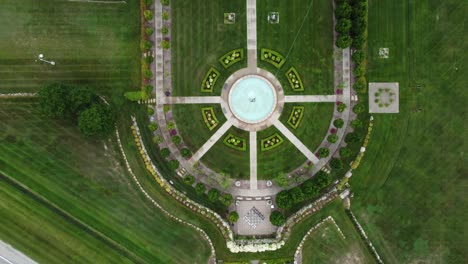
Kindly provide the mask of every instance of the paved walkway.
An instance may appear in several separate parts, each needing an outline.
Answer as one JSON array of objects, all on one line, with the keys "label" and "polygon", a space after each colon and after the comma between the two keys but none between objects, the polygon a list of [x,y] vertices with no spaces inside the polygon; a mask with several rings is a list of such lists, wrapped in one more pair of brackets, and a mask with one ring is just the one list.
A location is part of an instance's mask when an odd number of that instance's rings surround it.
[{"label": "paved walkway", "polygon": [[228,119],[211,137],[195,154],[191,157],[190,162],[194,163],[198,162],[211,147],[223,136],[232,125],[232,123]]},{"label": "paved walkway", "polygon": [[247,0],[247,36],[248,64],[248,68],[253,69],[257,69],[257,33],[256,0]]},{"label": "paved walkway", "polygon": [[319,160],[311,150],[306,146],[285,126],[278,120],[275,120],[273,124],[282,134],[288,138],[293,145],[295,145],[298,150],[309,160],[313,163],[316,164],[320,161]]},{"label": "paved walkway", "polygon": [[166,104],[212,104],[221,103],[221,97],[217,96],[194,96],[192,97],[166,97],[162,99],[163,103]]},{"label": "paved walkway", "polygon": [[250,134],[249,138],[250,144],[249,143],[250,153],[250,189],[255,191],[258,187],[257,180],[257,132],[250,131],[252,132],[248,133]]},{"label": "paved walkway", "polygon": [[336,102],[339,96],[335,95],[303,95],[299,96],[285,96],[285,103],[298,102],[316,102],[318,103],[323,102]]},{"label": "paved walkway", "polygon": [[21,252],[17,250],[10,245],[0,240],[0,264],[37,264],[37,262],[36,262],[25,255]]},{"label": "paved walkway", "polygon": [[163,50],[161,46],[162,39],[163,39],[161,31],[163,25],[162,18],[162,6],[160,1],[155,1],[154,4],[155,8],[154,17],[154,32],[155,36],[154,51],[155,55],[154,62],[155,70],[154,68],[155,84],[155,89],[157,104],[159,104],[164,97],[164,77],[163,60],[164,62]]}]

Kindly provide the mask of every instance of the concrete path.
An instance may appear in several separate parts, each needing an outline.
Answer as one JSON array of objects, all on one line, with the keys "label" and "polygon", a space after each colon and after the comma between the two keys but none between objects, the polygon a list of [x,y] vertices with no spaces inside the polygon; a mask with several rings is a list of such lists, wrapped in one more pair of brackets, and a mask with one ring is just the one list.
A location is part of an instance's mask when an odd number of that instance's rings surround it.
[{"label": "concrete path", "polygon": [[214,104],[221,103],[221,97],[219,96],[195,96],[191,97],[166,97],[161,100],[166,104]]},{"label": "concrete path", "polygon": [[25,255],[21,252],[17,250],[10,245],[0,240],[0,264],[37,264],[37,262],[36,262]]},{"label": "concrete path", "polygon": [[316,103],[325,102],[336,102],[338,96],[334,95],[305,95],[301,96],[285,96],[285,103],[298,102],[318,102]]},{"label": "concrete path", "polygon": [[247,2],[247,46],[248,68],[253,69],[257,69],[257,23],[256,0],[246,0]]},{"label": "concrete path", "polygon": [[195,163],[199,161],[206,153],[227,131],[232,125],[232,124],[228,119],[211,137],[195,154],[191,157],[190,162]]},{"label": "concrete path", "polygon": [[320,161],[319,160],[312,151],[308,148],[285,126],[278,120],[275,120],[273,123],[276,128],[285,136],[289,139],[292,144],[295,145],[298,150],[309,160],[313,163],[316,164]]},{"label": "concrete path", "polygon": [[249,143],[250,152],[250,189],[255,191],[258,187],[257,180],[257,132],[250,131],[249,136],[250,145]]},{"label": "concrete path", "polygon": [[154,50],[155,55],[154,60],[154,67],[155,67],[154,71],[155,81],[154,83],[157,103],[159,104],[164,97],[164,76],[163,61],[164,63],[163,50],[161,44],[163,37],[161,31],[163,26],[162,17],[162,6],[160,1],[155,1],[154,6],[155,6],[154,19],[154,33],[155,37]]}]

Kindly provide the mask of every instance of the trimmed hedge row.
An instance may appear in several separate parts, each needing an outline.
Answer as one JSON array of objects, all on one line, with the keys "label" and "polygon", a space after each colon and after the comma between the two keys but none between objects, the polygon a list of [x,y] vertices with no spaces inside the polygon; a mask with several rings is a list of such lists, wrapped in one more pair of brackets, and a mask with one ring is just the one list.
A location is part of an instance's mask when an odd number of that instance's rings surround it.
[{"label": "trimmed hedge row", "polygon": [[284,139],[277,133],[274,134],[266,138],[261,140],[261,151],[267,151],[275,148],[282,144],[284,141]]},{"label": "trimmed hedge row", "polygon": [[293,106],[292,110],[287,122],[291,127],[295,129],[299,126],[304,114],[304,106]]},{"label": "trimmed hedge row", "polygon": [[280,69],[286,61],[286,58],[279,53],[273,50],[262,48],[261,51],[261,57],[260,55],[261,61],[267,62],[271,64],[278,69]]},{"label": "trimmed hedge row", "polygon": [[242,151],[246,151],[247,147],[246,139],[236,136],[232,134],[228,134],[223,141],[224,144],[230,148]]}]

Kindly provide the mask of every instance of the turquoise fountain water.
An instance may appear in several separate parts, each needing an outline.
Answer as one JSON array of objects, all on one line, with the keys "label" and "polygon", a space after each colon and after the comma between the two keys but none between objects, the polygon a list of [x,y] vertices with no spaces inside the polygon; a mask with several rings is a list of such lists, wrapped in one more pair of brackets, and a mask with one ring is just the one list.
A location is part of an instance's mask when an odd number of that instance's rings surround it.
[{"label": "turquoise fountain water", "polygon": [[241,120],[248,123],[258,123],[263,121],[268,118],[275,108],[276,100],[276,95],[274,89],[268,81],[258,76],[247,76],[235,82],[229,94],[229,101],[230,107],[235,116]]}]

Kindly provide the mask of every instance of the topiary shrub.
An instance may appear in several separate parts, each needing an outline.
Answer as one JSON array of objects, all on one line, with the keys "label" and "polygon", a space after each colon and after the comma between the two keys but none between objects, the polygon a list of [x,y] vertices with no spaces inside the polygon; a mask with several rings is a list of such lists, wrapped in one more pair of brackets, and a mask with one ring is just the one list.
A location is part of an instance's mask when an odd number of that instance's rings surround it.
[{"label": "topiary shrub", "polygon": [[162,157],[165,158],[169,157],[170,155],[170,150],[168,148],[164,148],[160,150],[161,154]]},{"label": "topiary shrub", "polygon": [[354,83],[353,87],[357,92],[362,93],[366,93],[367,91],[367,82],[365,77],[364,76],[360,76],[362,77],[357,78],[355,83]]},{"label": "topiary shrub", "polygon": [[226,206],[230,206],[233,202],[234,200],[231,194],[226,194],[228,193],[221,195],[220,199],[221,203],[225,205]]},{"label": "topiary shrub", "polygon": [[272,224],[276,226],[280,226],[284,224],[286,220],[285,216],[280,212],[278,211],[273,211],[271,214],[269,219]]},{"label": "topiary shrub", "polygon": [[335,27],[335,31],[342,34],[349,34],[349,32],[351,28],[351,22],[349,19],[345,18],[341,19],[339,19]]},{"label": "topiary shrub", "polygon": [[[148,125],[149,130],[153,132],[157,130],[158,128],[158,124],[153,122]],[[154,114],[154,109],[153,112]]]},{"label": "topiary shrub", "polygon": [[205,185],[202,183],[197,183],[195,187],[195,191],[197,195],[203,195],[205,193],[206,189]]},{"label": "topiary shrub", "polygon": [[145,0],[145,4],[147,7],[151,6],[154,2],[154,0]]},{"label": "topiary shrub", "polygon": [[343,167],[343,163],[341,159],[337,158],[332,158],[334,159],[331,159],[330,163],[330,167],[333,169],[337,170],[341,170]]},{"label": "topiary shrub", "polygon": [[361,103],[356,104],[353,108],[353,112],[357,114],[359,114],[365,111],[366,109],[366,108],[365,104]]},{"label": "topiary shrub", "polygon": [[360,119],[356,119],[352,121],[351,120],[350,126],[355,129],[362,128],[363,126],[363,124],[361,120]]},{"label": "topiary shrub", "polygon": [[361,137],[356,133],[354,132],[352,132],[347,135],[346,134],[345,141],[347,143],[356,143],[360,141],[361,141]]},{"label": "topiary shrub", "polygon": [[220,193],[217,189],[213,188],[208,191],[208,198],[211,202],[215,202],[219,199]]},{"label": "topiary shrub", "polygon": [[365,72],[365,70],[366,70],[364,65],[362,64],[360,64],[355,67],[353,72],[354,72],[355,77],[359,77],[364,76]]},{"label": "topiary shrub", "polygon": [[164,6],[168,6],[170,2],[170,0],[160,0],[161,4]]},{"label": "topiary shrub", "polygon": [[191,186],[195,181],[195,177],[191,175],[187,175],[183,178],[183,182],[187,185]]},{"label": "topiary shrub", "polygon": [[169,18],[169,13],[165,12],[163,12],[162,15],[162,19],[164,20],[168,20]]},{"label": "topiary shrub", "polygon": [[231,212],[230,212],[228,216],[228,220],[230,223],[234,223],[238,221],[239,217],[239,214],[235,211]]},{"label": "topiary shrub", "polygon": [[327,136],[327,141],[331,143],[336,143],[338,140],[338,136],[335,134],[331,134]]},{"label": "topiary shrub", "polygon": [[167,50],[168,49],[170,48],[170,42],[167,40],[162,40],[161,44],[162,48]]},{"label": "topiary shrub", "polygon": [[177,145],[181,143],[182,140],[180,136],[177,135],[172,137],[172,142]]},{"label": "topiary shrub", "polygon": [[170,160],[169,163],[169,167],[171,170],[175,170],[179,168],[179,161],[177,160]]},{"label": "topiary shrub", "polygon": [[334,120],[333,125],[337,128],[342,128],[344,124],[344,123],[343,119],[339,118],[339,119]]},{"label": "topiary shrub", "polygon": [[187,148],[183,148],[181,151],[181,156],[185,158],[187,158],[191,156],[191,151]]},{"label": "topiary shrub", "polygon": [[337,107],[337,111],[341,113],[342,112],[347,108],[347,105],[341,102],[342,103],[339,103]]},{"label": "topiary shrub", "polygon": [[318,153],[318,157],[321,158],[325,158],[329,156],[330,154],[330,150],[327,148],[320,148],[317,153]]},{"label": "topiary shrub", "polygon": [[[147,114],[152,116],[154,113],[155,113],[153,108],[152,107],[148,107],[147,110]],[[151,131],[153,131],[157,129],[157,128],[153,130]]]},{"label": "topiary shrub", "polygon": [[146,36],[150,36],[154,33],[154,29],[151,27],[147,27],[146,26],[145,31]]},{"label": "topiary shrub", "polygon": [[148,19],[148,21],[153,19],[154,16],[152,11],[150,10],[145,10],[144,12],[144,16],[147,21]]},{"label": "topiary shrub", "polygon": [[349,148],[344,147],[340,149],[339,152],[339,153],[342,158],[346,158],[350,156],[351,156],[352,152]]},{"label": "topiary shrub", "polygon": [[161,32],[163,35],[167,35],[169,33],[169,29],[167,27],[163,27],[161,28]]}]

